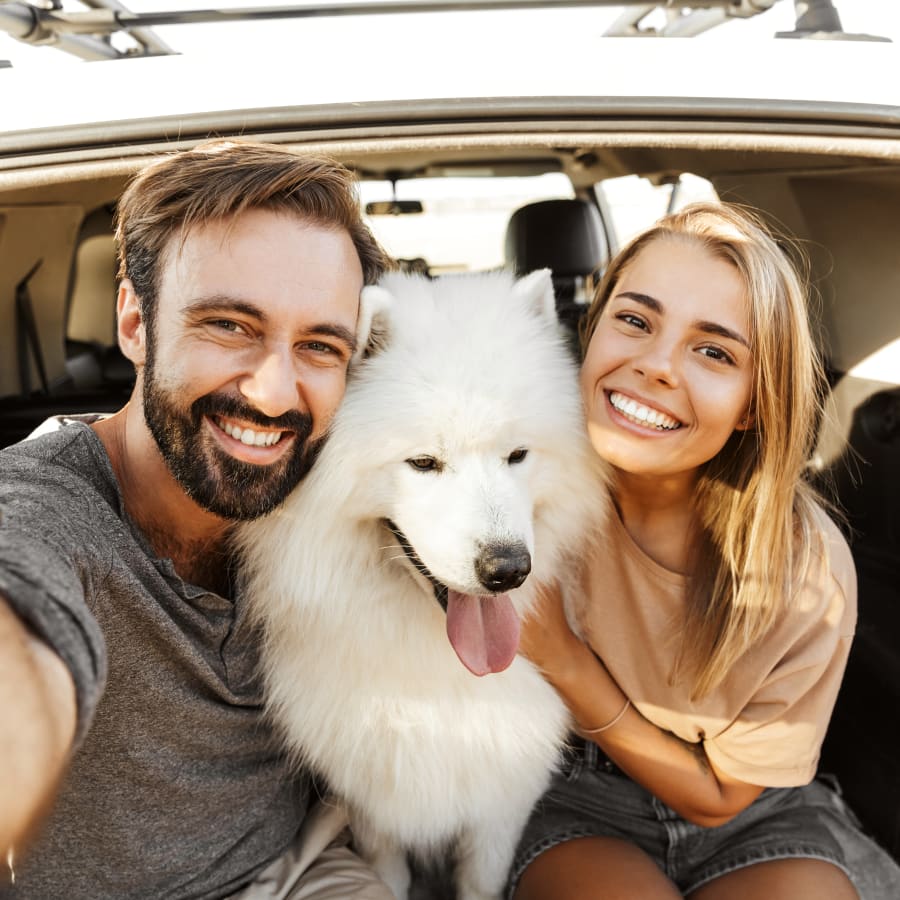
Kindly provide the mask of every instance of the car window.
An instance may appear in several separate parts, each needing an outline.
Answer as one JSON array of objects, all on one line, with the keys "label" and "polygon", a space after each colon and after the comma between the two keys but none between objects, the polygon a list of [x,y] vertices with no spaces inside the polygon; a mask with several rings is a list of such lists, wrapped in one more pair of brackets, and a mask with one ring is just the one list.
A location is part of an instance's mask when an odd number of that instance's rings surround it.
[{"label": "car window", "polygon": [[553,172],[529,177],[443,177],[411,179],[397,182],[395,194],[389,181],[361,181],[360,196],[364,204],[388,201],[421,201],[422,213],[368,215],[367,220],[377,238],[392,256],[407,260],[423,259],[430,273],[477,271],[501,267],[504,263],[504,242],[506,227],[512,213],[522,205],[538,200],[574,197],[571,181],[562,173]]},{"label": "car window", "polygon": [[602,180],[594,186],[595,195],[605,217],[607,230],[615,249],[622,247],[633,237],[669,211],[674,211],[693,201],[717,199],[717,192],[711,183],[704,178],[684,172],[678,179],[659,184],[635,174]]},{"label": "car window", "polygon": [[863,360],[851,369],[849,374],[854,377],[896,386],[900,386],[900,339],[895,339]]}]

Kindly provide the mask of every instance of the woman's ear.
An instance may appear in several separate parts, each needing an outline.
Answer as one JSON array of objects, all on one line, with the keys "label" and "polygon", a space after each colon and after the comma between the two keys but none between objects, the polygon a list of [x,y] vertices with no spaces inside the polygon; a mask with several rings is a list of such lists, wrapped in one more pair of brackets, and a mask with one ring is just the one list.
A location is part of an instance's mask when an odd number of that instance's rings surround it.
[{"label": "woman's ear", "polygon": [[748,410],[735,426],[736,430],[743,431],[748,430],[754,426],[756,419],[755,415],[752,411]]},{"label": "woman's ear", "polygon": [[146,333],[140,308],[140,303],[130,279],[125,278],[120,284],[117,297],[117,331],[119,346],[125,356],[137,367],[144,364],[146,357]]}]

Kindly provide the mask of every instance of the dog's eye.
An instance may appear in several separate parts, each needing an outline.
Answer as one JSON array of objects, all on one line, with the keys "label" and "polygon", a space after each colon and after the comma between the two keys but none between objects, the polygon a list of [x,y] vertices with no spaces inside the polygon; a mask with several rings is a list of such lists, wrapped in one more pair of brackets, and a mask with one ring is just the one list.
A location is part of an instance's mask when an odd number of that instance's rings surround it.
[{"label": "dog's eye", "polygon": [[405,460],[415,470],[424,472],[431,471],[439,472],[442,467],[438,460],[430,456],[419,456]]},{"label": "dog's eye", "polygon": [[522,462],[526,457],[528,452],[527,448],[518,448],[509,455],[508,459],[508,463],[512,465]]}]

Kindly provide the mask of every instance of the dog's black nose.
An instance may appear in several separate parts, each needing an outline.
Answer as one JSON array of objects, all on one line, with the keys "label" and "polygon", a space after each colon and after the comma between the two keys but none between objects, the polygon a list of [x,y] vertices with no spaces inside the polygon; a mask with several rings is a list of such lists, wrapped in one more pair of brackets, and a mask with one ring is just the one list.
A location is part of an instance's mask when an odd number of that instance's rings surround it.
[{"label": "dog's black nose", "polygon": [[514,544],[494,544],[486,546],[476,560],[475,567],[479,582],[488,590],[495,593],[502,592],[517,588],[524,582],[531,570],[531,557],[523,542]]}]

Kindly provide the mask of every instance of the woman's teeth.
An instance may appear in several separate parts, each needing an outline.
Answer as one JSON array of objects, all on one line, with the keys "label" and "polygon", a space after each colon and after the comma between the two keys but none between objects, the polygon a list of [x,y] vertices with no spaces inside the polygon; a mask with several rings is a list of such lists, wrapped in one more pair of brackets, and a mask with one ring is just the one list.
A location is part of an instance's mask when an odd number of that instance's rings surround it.
[{"label": "woman's teeth", "polygon": [[681,427],[681,422],[659,411],[640,404],[633,400],[615,392],[611,392],[609,396],[612,406],[620,413],[634,423],[663,430],[674,430]]}]

